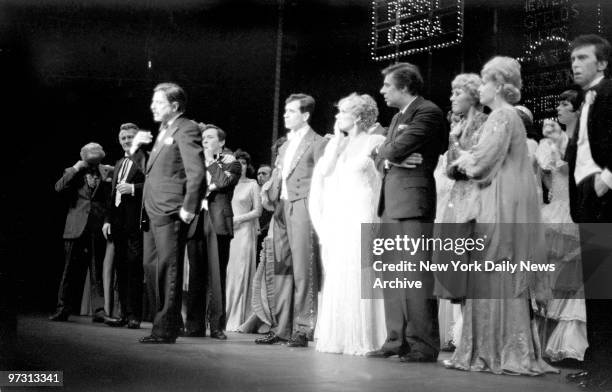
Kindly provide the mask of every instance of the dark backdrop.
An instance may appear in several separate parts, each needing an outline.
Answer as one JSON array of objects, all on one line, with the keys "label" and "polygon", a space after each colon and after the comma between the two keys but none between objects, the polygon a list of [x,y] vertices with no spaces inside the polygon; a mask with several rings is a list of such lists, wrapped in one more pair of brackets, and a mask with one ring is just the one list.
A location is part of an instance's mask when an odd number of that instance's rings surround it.
[{"label": "dark backdrop", "polygon": [[[277,0],[228,1],[224,0],[82,0],[7,0],[0,2],[0,70],[3,83],[1,126],[4,152],[0,157],[3,177],[1,250],[2,276],[10,275],[17,289],[0,284],[3,290],[18,294],[17,302],[22,309],[52,310],[63,264],[61,238],[66,210],[53,191],[54,182],[61,176],[63,169],[76,163],[80,147],[91,140],[101,143],[107,152],[106,163],[112,163],[122,154],[116,138],[120,123],[135,122],[142,128],[156,130],[148,110],[152,88],[161,81],[175,81],[186,89],[189,99],[187,115],[196,120],[219,125],[228,132],[227,146],[249,151],[256,163],[268,161],[272,134],[276,40],[279,14]],[[331,131],[337,99],[355,91],[371,94],[379,103],[381,124],[387,126],[393,114],[378,94],[382,79],[379,71],[390,63],[375,63],[369,58],[370,0],[287,0],[283,6],[284,33],[280,91],[281,103],[280,122],[284,97],[293,92],[307,92],[318,100],[312,124],[319,133]],[[483,63],[494,54],[521,55],[521,1],[466,1],[464,45],[402,59],[419,65],[426,79],[426,96],[448,111],[451,78],[461,71],[478,72]]]}]

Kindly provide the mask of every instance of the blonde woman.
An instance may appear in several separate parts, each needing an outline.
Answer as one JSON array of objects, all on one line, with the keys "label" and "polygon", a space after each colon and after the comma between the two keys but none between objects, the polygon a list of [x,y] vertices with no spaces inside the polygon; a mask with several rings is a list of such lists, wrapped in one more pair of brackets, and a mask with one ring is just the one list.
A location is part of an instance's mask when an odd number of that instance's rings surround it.
[{"label": "blonde woman", "polygon": [[[478,143],[472,149],[460,151],[457,159],[450,164],[479,185],[479,206],[476,216],[476,237],[486,238],[486,249],[477,256],[500,262],[507,258],[516,263],[522,260],[545,261],[544,246],[544,234],[540,223],[540,210],[537,193],[537,188],[528,156],[525,128],[513,105],[520,100],[521,76],[519,63],[514,59],[507,57],[495,57],[486,63],[481,72],[483,83],[479,89],[480,102],[492,110],[483,127]],[[519,271],[513,274],[506,272],[475,272],[469,277],[467,290],[468,294],[463,310],[463,325],[460,341],[451,359],[444,362],[447,367],[473,371],[487,371],[498,374],[536,375],[557,371],[544,362],[531,310],[530,293],[534,293],[534,277],[529,272]]]}]

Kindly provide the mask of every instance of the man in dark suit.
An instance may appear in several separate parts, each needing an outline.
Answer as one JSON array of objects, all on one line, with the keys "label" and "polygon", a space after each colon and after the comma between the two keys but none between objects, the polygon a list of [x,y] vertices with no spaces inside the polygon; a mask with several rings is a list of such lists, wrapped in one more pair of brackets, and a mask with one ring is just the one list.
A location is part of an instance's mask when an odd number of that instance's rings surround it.
[{"label": "man in dark suit", "polygon": [[144,181],[144,174],[139,164],[131,159],[129,153],[134,136],[138,131],[138,127],[131,123],[121,124],[119,135],[119,140],[125,156],[116,162],[106,220],[103,227],[103,234],[108,239],[112,239],[115,247],[114,265],[117,273],[119,296],[121,307],[121,318],[107,318],[105,322],[109,326],[118,327],[126,325],[131,329],[139,329],[142,315],[143,272],[142,259],[143,253],[142,246],[142,232],[140,228],[140,213],[142,201],[142,193]]},{"label": "man in dark suit", "polygon": [[231,155],[222,155],[226,135],[224,131],[212,124],[200,125],[202,134],[206,171],[207,192],[201,206],[200,212],[195,218],[191,226],[193,232],[187,245],[189,262],[189,286],[186,315],[185,336],[205,336],[206,327],[207,305],[211,337],[222,340],[227,338],[223,331],[225,327],[225,286],[226,270],[229,258],[230,242],[233,236],[233,213],[231,203],[234,189],[241,175],[241,164]]},{"label": "man in dark suit", "polygon": [[65,264],[62,278],[59,288],[56,312],[49,319],[53,321],[66,321],[70,314],[73,303],[81,298],[86,271],[89,267],[92,290],[92,304],[94,312],[93,322],[102,322],[107,315],[104,311],[104,295],[102,277],[103,262],[106,248],[106,242],[101,231],[106,213],[107,202],[110,192],[110,183],[112,175],[111,167],[98,164],[106,156],[101,146],[96,143],[89,143],[81,149],[81,159],[72,167],[65,169],[64,175],[55,183],[55,190],[65,196],[69,204],[69,208],[66,220],[64,232]]},{"label": "man in dark suit", "polygon": [[[583,89],[585,96],[580,117],[578,130],[569,141],[566,153],[569,171],[570,207],[573,220],[580,224],[583,276],[585,283],[585,298],[587,318],[587,335],[589,347],[586,353],[584,363],[586,371],[568,375],[568,380],[581,382],[583,386],[601,386],[610,380],[609,372],[612,365],[612,302],[599,294],[599,289],[610,285],[610,257],[612,250],[609,244],[609,235],[610,225],[587,225],[595,223],[612,223],[612,81],[605,78],[604,74],[608,64],[611,48],[608,41],[596,35],[578,36],[572,43],[571,61],[575,83]],[[598,232],[607,228],[608,232],[604,233]]]},{"label": "man in dark suit", "polygon": [[[160,131],[145,167],[145,180],[143,192],[143,214],[145,221],[143,241],[143,259],[148,295],[155,305],[156,313],[154,317],[151,335],[141,338],[140,343],[174,343],[182,327],[181,307],[182,275],[183,259],[188,227],[198,211],[205,189],[205,177],[204,158],[201,143],[201,135],[196,123],[184,117],[186,98],[184,90],[174,83],[162,83],[155,87],[151,105],[154,120],[161,123]],[[150,132],[138,132],[133,141],[132,154],[142,145],[153,141]]]},{"label": "man in dark suit", "polygon": [[[384,223],[392,223],[403,234],[413,238],[427,237],[431,235],[431,224],[435,218],[436,198],[435,181],[433,175],[440,154],[446,145],[447,135],[443,113],[436,105],[420,96],[423,80],[417,67],[408,63],[398,63],[383,70],[384,82],[381,90],[387,105],[401,110],[393,118],[384,142],[375,153],[376,164],[384,173],[378,212]],[[371,357],[387,357],[398,354],[402,362],[425,362],[436,361],[439,348],[439,338],[437,332],[437,302],[432,298],[433,276],[430,272],[416,271],[403,275],[391,273],[384,277],[389,280],[401,277],[422,281],[423,289],[385,289],[384,297],[387,331],[387,339],[381,349],[367,354]],[[418,154],[422,161],[417,167],[406,168],[404,161],[413,154]],[[417,261],[430,259],[429,252],[419,251],[411,259]]]}]

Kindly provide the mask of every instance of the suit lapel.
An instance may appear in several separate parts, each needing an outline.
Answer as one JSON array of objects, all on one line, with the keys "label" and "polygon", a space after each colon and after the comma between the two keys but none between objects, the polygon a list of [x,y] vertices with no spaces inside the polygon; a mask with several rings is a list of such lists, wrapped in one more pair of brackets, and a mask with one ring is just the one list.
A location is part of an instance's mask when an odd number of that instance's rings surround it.
[{"label": "suit lapel", "polygon": [[101,167],[98,167],[99,177],[100,175],[99,180],[96,186],[91,194],[91,200],[93,200],[95,196],[103,181],[105,181],[107,178],[108,171],[103,171]]},{"label": "suit lapel", "polygon": [[147,172],[149,172],[155,161],[163,149],[167,146],[165,142],[166,139],[173,136],[178,129],[178,125],[181,120],[180,116],[175,119],[173,123],[167,128],[163,140],[156,141],[153,151],[152,151],[146,168]]},{"label": "suit lapel", "polygon": [[113,173],[112,184],[111,183],[112,188],[112,192],[114,195],[116,187],[116,186],[119,179],[119,173],[121,169],[123,162],[126,158],[124,157],[118,161],[115,167],[115,169]]},{"label": "suit lapel", "polygon": [[309,128],[307,132],[302,139],[299,145],[292,160],[289,172],[287,177],[289,177],[295,169],[298,163],[304,154],[313,142],[314,138],[314,131]]},{"label": "suit lapel", "polygon": [[398,120],[399,117],[401,113],[399,112],[397,113],[396,113],[392,119],[391,123],[389,127],[388,134],[390,140],[393,140],[395,133]]},{"label": "suit lapel", "polygon": [[398,112],[395,123],[391,140],[395,138],[398,129],[400,125],[404,124],[406,120],[411,118],[416,110],[421,104],[424,99],[420,96],[417,96],[411,104],[407,108],[404,113]]}]

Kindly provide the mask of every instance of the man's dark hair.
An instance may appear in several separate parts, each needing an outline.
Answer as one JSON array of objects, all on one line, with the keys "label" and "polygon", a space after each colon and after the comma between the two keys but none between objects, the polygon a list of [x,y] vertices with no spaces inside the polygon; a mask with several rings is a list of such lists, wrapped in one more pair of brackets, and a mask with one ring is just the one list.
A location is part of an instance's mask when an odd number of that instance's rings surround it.
[{"label": "man's dark hair", "polygon": [[413,95],[417,95],[420,94],[423,88],[424,82],[418,67],[410,63],[396,63],[382,70],[381,72],[384,76],[391,75],[397,89],[401,89],[406,88],[409,93]]},{"label": "man's dark hair", "polygon": [[136,124],[132,123],[125,123],[120,126],[120,132],[123,131],[131,130],[138,131],[139,129],[139,128]]},{"label": "man's dark hair", "polygon": [[200,123],[198,126],[200,130],[201,133],[208,129],[215,129],[217,132],[217,134],[219,141],[225,141],[226,139],[226,133],[219,127],[213,124],[207,124]]},{"label": "man's dark hair", "polygon": [[178,112],[184,112],[186,108],[187,101],[187,97],[185,91],[178,85],[174,83],[161,83],[154,88],[154,92],[162,91],[170,103],[178,102]]},{"label": "man's dark hair", "polygon": [[578,48],[591,45],[595,46],[595,54],[598,61],[609,61],[611,50],[612,50],[609,41],[602,37],[594,34],[588,34],[586,35],[581,35],[575,38],[572,42],[570,46],[572,51]]},{"label": "man's dark hair", "polygon": [[295,101],[299,101],[300,107],[300,111],[303,113],[307,112],[312,116],[314,111],[315,105],[315,101],[312,96],[305,94],[300,93],[296,94],[292,94],[286,99],[285,104]]}]

